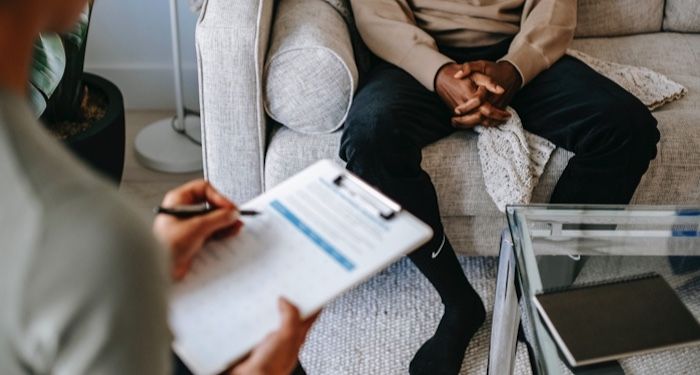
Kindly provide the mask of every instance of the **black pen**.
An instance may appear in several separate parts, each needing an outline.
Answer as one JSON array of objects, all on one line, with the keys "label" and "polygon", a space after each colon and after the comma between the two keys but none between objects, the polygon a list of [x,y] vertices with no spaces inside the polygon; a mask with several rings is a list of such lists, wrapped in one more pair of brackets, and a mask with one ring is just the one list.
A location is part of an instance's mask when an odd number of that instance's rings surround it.
[{"label": "black pen", "polygon": [[[192,205],[181,205],[167,208],[160,206],[154,208],[154,214],[164,214],[173,216],[179,218],[189,218],[206,214],[218,209],[208,204],[196,204]],[[255,216],[260,214],[260,211],[248,210],[239,210],[238,213],[242,216]]]}]

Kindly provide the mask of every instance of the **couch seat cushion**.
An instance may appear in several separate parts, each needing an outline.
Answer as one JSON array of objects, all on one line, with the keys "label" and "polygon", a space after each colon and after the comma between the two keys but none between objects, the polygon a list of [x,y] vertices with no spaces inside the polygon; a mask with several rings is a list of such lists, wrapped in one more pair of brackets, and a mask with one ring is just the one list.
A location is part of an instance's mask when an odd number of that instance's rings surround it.
[{"label": "couch seat cushion", "polygon": [[[438,192],[443,216],[499,215],[498,209],[486,192],[476,148],[477,135],[471,131],[457,132],[449,137],[426,148],[424,152],[423,166],[431,176]],[[265,172],[266,189],[270,188],[319,159],[330,158],[342,163],[337,155],[341,132],[311,136],[295,132],[285,127],[275,126],[267,154]],[[546,202],[571,153],[558,149],[554,153],[534,194],[534,200],[538,202]]]},{"label": "couch seat cushion", "polygon": [[[623,63],[645,66],[665,74],[689,88],[689,95],[680,101],[666,106],[655,112],[662,134],[659,154],[638,189],[634,202],[644,204],[698,203],[700,198],[700,111],[697,106],[700,101],[700,35],[689,35],[666,33],[613,38],[596,38],[577,40],[574,47],[597,57]],[[471,216],[501,216],[485,190],[476,148],[476,134],[470,131],[457,133],[425,149],[423,165],[432,177],[438,192],[443,216],[448,217]],[[330,158],[338,160],[338,147],[341,133],[307,136],[285,128],[275,127],[271,135],[265,170],[266,188],[271,187],[320,158]],[[572,154],[559,148],[553,155],[533,196],[533,202],[547,202],[558,178]]]},{"label": "couch seat cushion", "polygon": [[643,66],[664,74],[691,75],[700,78],[700,35],[664,32],[658,33],[608,38],[583,38],[574,40],[572,48],[582,51],[596,57],[624,64]]},{"label": "couch seat cushion", "polygon": [[596,57],[624,64],[643,66],[663,74],[685,86],[688,90],[687,97],[666,105],[658,109],[655,113],[670,111],[690,111],[700,115],[698,104],[700,100],[700,34],[664,33],[651,34],[611,38],[587,38],[575,40],[572,47]]}]

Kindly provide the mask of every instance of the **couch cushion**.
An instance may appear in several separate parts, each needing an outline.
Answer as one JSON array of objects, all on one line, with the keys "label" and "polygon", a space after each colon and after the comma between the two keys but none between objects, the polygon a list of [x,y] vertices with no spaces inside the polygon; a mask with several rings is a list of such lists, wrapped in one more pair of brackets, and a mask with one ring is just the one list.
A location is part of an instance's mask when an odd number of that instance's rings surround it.
[{"label": "couch cushion", "polygon": [[[455,134],[425,149],[423,166],[431,176],[437,190],[441,204],[442,214],[446,216],[499,215],[498,210],[486,191],[476,148],[477,135],[471,131],[463,131]],[[265,176],[267,190],[319,159],[330,158],[342,163],[338,156],[338,151],[341,132],[311,136],[298,133],[284,127],[276,126],[273,132],[267,154]],[[533,195],[533,201],[540,202],[547,201],[559,176],[571,154],[558,148],[554,153]]]},{"label": "couch cushion", "polygon": [[278,3],[264,79],[265,85],[265,108],[269,116],[279,122],[302,133],[315,134],[332,132],[342,126],[350,106],[354,92],[357,87],[358,73],[355,63],[351,38],[343,18],[334,7],[322,0],[286,0]]},{"label": "couch cushion", "polygon": [[696,0],[666,0],[666,5],[663,26],[664,30],[684,32],[700,32],[700,1]]},{"label": "couch cushion", "polygon": [[624,64],[643,66],[666,75],[682,75],[700,77],[700,35],[663,32],[659,33],[609,38],[587,38],[574,40],[572,48],[582,51],[596,57]]},{"label": "couch cushion", "polygon": [[664,6],[664,0],[578,0],[578,9],[577,26],[575,35],[579,37],[612,36],[657,32],[661,30]]},{"label": "couch cushion", "polygon": [[699,114],[697,104],[700,103],[700,34],[662,33],[611,38],[600,38],[578,39],[574,41],[572,48],[585,52],[596,57],[625,64],[643,66],[666,75],[671,79],[684,85],[688,90],[687,96],[681,100],[675,101],[660,108],[655,112],[676,111],[692,111]]},{"label": "couch cushion", "polygon": [[[654,113],[662,133],[659,155],[652,164],[635,197],[634,202],[652,204],[691,203],[700,201],[700,138],[700,111],[696,107],[700,90],[700,61],[691,49],[700,43],[700,35],[653,34],[616,38],[601,38],[576,41],[574,46],[596,57],[618,62],[646,66],[668,75],[689,89],[689,96]],[[432,177],[438,192],[443,216],[449,217],[466,216],[501,216],[485,190],[476,148],[476,135],[472,132],[459,132],[425,149],[423,165]],[[267,155],[265,175],[267,189],[321,158],[337,159],[340,132],[318,136],[308,136],[283,128],[276,128],[273,132]],[[572,154],[558,148],[553,155],[533,195],[533,202],[546,202],[567,162]]]},{"label": "couch cushion", "polygon": [[653,114],[660,122],[661,140],[658,155],[652,166],[643,179],[635,195],[634,202],[648,204],[697,204],[700,200],[700,112],[696,111],[664,111]]}]

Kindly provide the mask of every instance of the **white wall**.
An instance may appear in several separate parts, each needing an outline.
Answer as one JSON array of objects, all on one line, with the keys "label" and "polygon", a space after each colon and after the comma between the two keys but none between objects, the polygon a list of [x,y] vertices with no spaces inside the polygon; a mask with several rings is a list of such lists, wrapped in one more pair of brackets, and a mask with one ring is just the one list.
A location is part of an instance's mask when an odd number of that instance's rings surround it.
[{"label": "white wall", "polygon": [[[127,109],[174,109],[174,85],[173,80],[169,5],[171,0],[96,0],[88,43],[86,61],[86,70],[103,76],[114,82],[123,92]],[[198,103],[194,35],[196,16],[190,11],[186,0],[178,0],[180,13],[180,29],[185,98],[187,107],[197,109]]]}]

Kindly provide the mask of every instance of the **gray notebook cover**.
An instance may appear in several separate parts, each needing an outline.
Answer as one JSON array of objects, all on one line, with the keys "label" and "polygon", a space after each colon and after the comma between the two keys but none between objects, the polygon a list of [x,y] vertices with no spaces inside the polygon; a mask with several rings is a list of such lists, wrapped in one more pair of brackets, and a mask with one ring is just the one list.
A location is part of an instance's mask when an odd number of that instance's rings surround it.
[{"label": "gray notebook cover", "polygon": [[541,316],[571,366],[579,366],[603,362],[637,354],[674,347],[684,346],[700,342],[700,325],[666,281],[658,274],[648,274],[633,279],[594,285],[577,286],[566,289],[546,292],[535,296],[534,301]]}]

